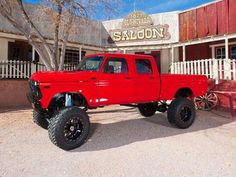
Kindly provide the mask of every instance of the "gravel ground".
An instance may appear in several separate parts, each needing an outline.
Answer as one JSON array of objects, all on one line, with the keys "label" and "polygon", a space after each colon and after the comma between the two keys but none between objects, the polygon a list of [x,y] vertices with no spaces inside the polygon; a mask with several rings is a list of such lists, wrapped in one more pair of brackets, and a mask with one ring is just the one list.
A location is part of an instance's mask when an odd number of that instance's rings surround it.
[{"label": "gravel ground", "polygon": [[40,128],[32,122],[32,109],[10,110],[0,110],[0,176],[17,177],[26,177],[47,176],[54,177],[67,176],[90,177],[120,177],[124,176],[131,177],[140,177],[144,176],[163,177],[235,177],[236,175],[236,121],[221,116],[211,112],[198,112],[196,121],[192,127],[186,130],[182,130],[171,127],[168,123],[165,114],[157,114],[150,118],[144,118],[139,115],[136,109],[125,107],[112,106],[102,109],[93,110],[89,112],[92,124],[92,130],[89,140],[81,147],[72,151],[67,152],[58,148],[51,143],[48,137],[47,131]]}]

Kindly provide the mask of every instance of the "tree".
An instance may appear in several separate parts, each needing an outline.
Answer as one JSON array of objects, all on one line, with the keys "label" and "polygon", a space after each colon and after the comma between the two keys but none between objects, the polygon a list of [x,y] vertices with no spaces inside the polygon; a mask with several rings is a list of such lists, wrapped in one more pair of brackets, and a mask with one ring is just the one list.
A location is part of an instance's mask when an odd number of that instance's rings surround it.
[{"label": "tree", "polygon": [[[94,15],[98,10],[101,14],[101,11],[107,12],[107,14],[114,14],[115,10],[117,10],[117,5],[119,4],[119,0],[39,0],[37,7],[38,12],[36,17],[28,12],[27,5],[21,0],[0,0],[0,14],[4,17],[20,32],[26,37],[28,41],[34,48],[38,53],[44,65],[46,66],[47,70],[63,70],[66,49],[70,34],[74,32],[71,29],[76,18],[86,19]],[[48,44],[47,38],[36,24],[35,22],[35,18],[39,18],[47,14],[53,24],[54,29],[53,40],[53,44]]]}]

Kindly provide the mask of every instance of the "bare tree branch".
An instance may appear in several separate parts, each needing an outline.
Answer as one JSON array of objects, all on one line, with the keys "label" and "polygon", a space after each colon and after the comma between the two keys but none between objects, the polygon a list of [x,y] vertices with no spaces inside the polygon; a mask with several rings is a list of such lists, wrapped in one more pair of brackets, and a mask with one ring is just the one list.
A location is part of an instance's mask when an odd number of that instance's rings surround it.
[{"label": "bare tree branch", "polygon": [[[44,6],[36,6],[38,11],[36,14],[39,18],[46,15],[49,21],[52,22],[51,25],[54,25],[52,37],[54,41],[52,45],[47,42],[47,38],[43,34],[42,29],[36,25],[38,21],[35,22],[29,15],[27,10],[26,10],[22,0],[0,0],[0,14],[7,19],[10,24],[11,24],[23,34],[38,53],[42,62],[43,62],[48,70],[63,70],[67,44],[71,35],[75,32],[77,36],[79,31],[75,29],[80,28],[73,24],[76,18],[86,17],[86,18],[90,17],[93,12],[101,11],[106,9],[111,12],[115,9],[112,5],[116,1],[120,0],[44,0],[38,1],[44,3]],[[43,12],[40,11],[40,7],[46,7],[47,11]],[[80,25],[85,25],[81,23]],[[59,48],[61,49],[59,53]]]},{"label": "bare tree branch", "polygon": [[62,5],[59,1],[57,5],[56,4],[57,8],[57,12],[58,11],[56,15],[55,26],[54,35],[54,39],[53,54],[55,61],[55,66],[57,70],[58,68],[58,62],[57,64],[58,59],[59,45],[59,30],[61,22],[62,9]]},{"label": "bare tree branch", "polygon": [[63,70],[65,57],[66,47],[68,41],[70,29],[71,29],[72,24],[74,17],[75,6],[74,5],[74,1],[71,1],[69,15],[69,20],[65,27],[66,27],[64,34],[62,46],[60,60],[59,70]]},{"label": "bare tree branch", "polygon": [[53,68],[48,64],[47,60],[44,59],[46,58],[45,54],[43,54],[39,48],[36,44],[36,43],[33,42],[32,37],[32,36],[26,33],[24,29],[21,25],[22,24],[17,23],[11,15],[11,13],[10,15],[2,5],[1,3],[0,5],[0,9],[1,13],[5,18],[9,20],[14,27],[23,33],[26,38],[27,38],[29,42],[36,50],[39,54],[42,59],[43,62],[48,70],[52,70]]},{"label": "bare tree branch", "polygon": [[48,55],[49,55],[52,68],[56,69],[55,68],[55,62],[53,57],[51,47],[50,49],[49,45],[46,40],[37,28],[33,23],[26,12],[24,8],[24,6],[22,2],[22,0],[16,0],[17,4],[18,2],[19,7],[23,14],[22,13],[24,20],[25,18],[25,20],[29,25],[31,29],[32,30],[37,34],[37,38],[38,36],[40,40],[43,44],[43,45],[48,53]]}]

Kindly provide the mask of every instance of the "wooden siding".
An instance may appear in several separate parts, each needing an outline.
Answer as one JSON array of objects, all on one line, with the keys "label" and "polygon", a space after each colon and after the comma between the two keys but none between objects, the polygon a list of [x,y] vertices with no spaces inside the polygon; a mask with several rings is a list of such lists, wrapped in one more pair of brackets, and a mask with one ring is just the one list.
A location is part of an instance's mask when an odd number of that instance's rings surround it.
[{"label": "wooden siding", "polygon": [[[202,44],[186,46],[186,61],[195,60],[205,59],[213,57],[211,55],[211,50],[209,46],[209,43],[205,43],[203,44]],[[183,61],[182,48],[181,46],[179,49],[179,57],[180,61]]]},{"label": "wooden siding", "polygon": [[179,22],[180,40],[181,42],[209,36],[228,34],[236,33],[236,19],[235,21],[236,13],[236,4],[235,0],[226,0],[218,2],[209,5],[192,10],[181,13],[180,12],[179,18]]}]

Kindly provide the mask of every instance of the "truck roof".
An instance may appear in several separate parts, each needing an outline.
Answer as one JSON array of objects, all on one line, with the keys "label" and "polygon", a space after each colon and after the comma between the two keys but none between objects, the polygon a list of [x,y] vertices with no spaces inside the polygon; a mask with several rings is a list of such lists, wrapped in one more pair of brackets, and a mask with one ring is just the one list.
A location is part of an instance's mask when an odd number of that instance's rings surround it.
[{"label": "truck roof", "polygon": [[95,54],[91,54],[85,56],[87,57],[90,56],[102,56],[107,57],[105,56],[114,57],[125,57],[132,56],[144,58],[152,58],[152,56],[150,55],[136,54],[129,54],[115,53],[99,53]]}]

